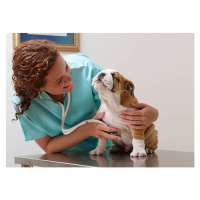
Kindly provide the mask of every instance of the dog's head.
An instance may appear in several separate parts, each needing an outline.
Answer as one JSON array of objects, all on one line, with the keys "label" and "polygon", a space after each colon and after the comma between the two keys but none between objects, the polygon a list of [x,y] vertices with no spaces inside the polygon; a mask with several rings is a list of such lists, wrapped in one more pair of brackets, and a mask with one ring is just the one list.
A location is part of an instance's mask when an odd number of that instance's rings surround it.
[{"label": "dog's head", "polygon": [[115,94],[119,94],[121,98],[121,102],[123,98],[124,99],[129,98],[127,99],[134,98],[134,84],[130,81],[121,75],[118,71],[109,69],[107,69],[100,72],[93,78],[92,85],[95,89],[97,91],[101,94],[103,92],[111,92]]}]

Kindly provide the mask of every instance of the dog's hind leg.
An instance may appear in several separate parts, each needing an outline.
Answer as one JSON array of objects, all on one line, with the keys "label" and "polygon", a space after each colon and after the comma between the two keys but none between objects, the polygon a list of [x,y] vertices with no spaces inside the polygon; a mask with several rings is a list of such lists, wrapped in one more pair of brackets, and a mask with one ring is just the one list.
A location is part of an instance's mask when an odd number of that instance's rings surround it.
[{"label": "dog's hind leg", "polygon": [[158,145],[157,146],[158,142],[158,138],[157,134],[158,136],[158,132],[159,131],[155,130],[154,131],[152,134],[145,142],[146,149],[147,153],[152,153],[156,150],[154,149],[157,149]]},{"label": "dog's hind leg", "polygon": [[146,152],[149,153],[153,153],[158,146],[157,143],[158,145],[158,132],[159,131],[155,130],[155,125],[153,124],[151,124],[147,129],[145,132],[145,144]]}]

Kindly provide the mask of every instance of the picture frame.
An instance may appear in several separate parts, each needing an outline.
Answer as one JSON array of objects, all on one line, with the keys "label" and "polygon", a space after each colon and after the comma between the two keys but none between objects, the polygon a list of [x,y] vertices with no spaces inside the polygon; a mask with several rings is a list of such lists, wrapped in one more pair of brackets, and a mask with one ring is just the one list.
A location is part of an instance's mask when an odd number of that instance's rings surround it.
[{"label": "picture frame", "polygon": [[45,39],[50,40],[56,43],[57,46],[59,51],[70,51],[79,52],[80,50],[80,33],[13,33],[13,48],[14,48],[20,44],[22,42],[24,42],[33,39]]}]

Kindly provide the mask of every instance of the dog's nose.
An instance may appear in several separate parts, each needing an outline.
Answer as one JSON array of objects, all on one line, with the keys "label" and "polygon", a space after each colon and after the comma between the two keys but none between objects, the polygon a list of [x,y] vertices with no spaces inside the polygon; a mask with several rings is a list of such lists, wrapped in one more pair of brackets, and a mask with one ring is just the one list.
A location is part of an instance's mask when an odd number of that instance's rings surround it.
[{"label": "dog's nose", "polygon": [[98,77],[99,80],[102,80],[105,75],[105,73],[100,73]]}]

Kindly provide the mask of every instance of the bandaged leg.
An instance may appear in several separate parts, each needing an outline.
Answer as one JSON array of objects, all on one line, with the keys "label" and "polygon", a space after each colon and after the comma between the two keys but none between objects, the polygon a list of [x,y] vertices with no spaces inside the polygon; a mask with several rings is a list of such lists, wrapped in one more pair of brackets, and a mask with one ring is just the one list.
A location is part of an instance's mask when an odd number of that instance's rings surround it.
[{"label": "bandaged leg", "polygon": [[133,146],[133,150],[130,155],[131,156],[135,157],[139,156],[139,157],[143,156],[147,156],[147,154],[145,150],[144,132],[144,130],[138,130],[132,129],[133,138],[132,142]]}]

